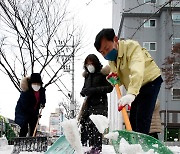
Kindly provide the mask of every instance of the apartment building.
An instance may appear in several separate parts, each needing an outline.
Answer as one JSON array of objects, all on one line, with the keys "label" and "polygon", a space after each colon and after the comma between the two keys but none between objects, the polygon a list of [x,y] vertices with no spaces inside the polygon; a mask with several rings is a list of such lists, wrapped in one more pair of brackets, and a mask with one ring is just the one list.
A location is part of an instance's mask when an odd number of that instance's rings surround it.
[{"label": "apartment building", "polygon": [[[180,0],[174,0],[170,1],[168,0],[113,0],[112,26],[120,39],[132,39],[138,41],[143,47],[147,48],[149,52],[152,56],[159,67],[162,68],[166,57],[170,56],[173,45],[180,42]],[[160,112],[162,124],[163,132],[159,135],[161,140],[169,141],[180,140],[180,77],[180,61],[176,61],[176,63],[172,64],[172,71],[176,72],[177,76],[175,84],[171,88],[167,88],[167,85],[164,81],[163,83],[158,97],[161,103],[160,108]],[[110,111],[111,127],[115,127],[116,129],[120,126],[119,121],[119,113],[113,112],[115,106],[112,105],[115,103],[111,103]],[[111,101],[116,102],[115,97],[113,92],[110,98]],[[116,126],[113,126],[113,121],[117,121]],[[164,74],[162,78],[165,78]]]}]

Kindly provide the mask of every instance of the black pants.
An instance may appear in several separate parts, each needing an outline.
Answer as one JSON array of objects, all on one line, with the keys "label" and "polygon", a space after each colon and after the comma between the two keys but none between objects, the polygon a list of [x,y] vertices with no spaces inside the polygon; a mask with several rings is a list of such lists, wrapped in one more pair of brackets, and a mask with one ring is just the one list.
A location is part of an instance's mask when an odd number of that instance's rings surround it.
[{"label": "black pants", "polygon": [[158,78],[157,78],[153,81],[141,87],[139,94],[137,96],[131,106],[130,115],[130,121],[133,131],[139,132],[141,133],[148,134],[150,129],[151,122],[152,116],[155,106],[157,98],[161,85],[161,84],[163,81],[160,75]]},{"label": "black pants", "polygon": [[89,117],[85,119],[82,119],[81,124],[81,142],[83,146],[90,146],[88,147],[92,146],[94,148],[98,148],[96,149],[102,150],[102,134],[100,133],[99,132],[95,125],[90,119]]},{"label": "black pants", "polygon": [[38,117],[37,119],[37,116],[34,117],[32,117],[27,120],[23,125],[20,130],[19,138],[20,137],[26,137],[28,132],[28,125],[29,127],[29,131],[30,129],[29,136],[33,136],[34,131],[37,121]]}]

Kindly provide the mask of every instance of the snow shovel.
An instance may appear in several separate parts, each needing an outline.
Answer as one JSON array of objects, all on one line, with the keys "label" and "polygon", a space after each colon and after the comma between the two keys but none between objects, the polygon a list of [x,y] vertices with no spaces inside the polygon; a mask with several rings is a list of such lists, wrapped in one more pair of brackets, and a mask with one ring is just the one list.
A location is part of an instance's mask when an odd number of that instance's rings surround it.
[{"label": "snow shovel", "polygon": [[20,151],[24,151],[33,152],[31,151],[41,152],[43,151],[44,153],[47,149],[48,143],[47,138],[46,136],[42,137],[43,136],[37,136],[37,137],[35,136],[36,134],[37,127],[41,116],[42,110],[43,108],[41,107],[38,119],[35,127],[34,132],[32,137],[17,137],[13,139],[14,143],[13,151],[12,153],[16,154],[22,152]]},{"label": "snow shovel", "polygon": [[75,151],[71,146],[64,135],[60,137],[52,144],[52,146],[44,153],[47,154],[73,154]]},{"label": "snow shovel", "polygon": [[48,150],[45,154],[74,154],[76,150],[76,152],[77,154],[81,154],[82,152],[82,146],[80,140],[80,136],[77,134],[79,133],[78,130],[77,119],[69,119],[71,120],[64,121],[62,124],[64,131],[64,136],[58,138],[58,140],[54,142],[54,143]]},{"label": "snow shovel", "polygon": [[[120,141],[123,137],[129,144],[140,144],[145,153],[146,152],[152,149],[159,154],[172,154],[174,153],[163,144],[163,143],[156,139],[148,135],[132,131],[132,129],[127,112],[125,107],[123,107],[121,111],[122,111],[122,114],[126,128],[126,130],[117,130],[113,132],[118,132],[118,136],[117,140],[113,140],[112,138],[112,143],[116,153],[119,154],[120,154]],[[110,73],[107,77],[107,81],[111,83],[114,87],[115,86],[118,98],[119,99],[121,98],[121,94],[120,89],[118,85],[119,79],[117,73]],[[119,108],[118,109],[120,112]]]}]

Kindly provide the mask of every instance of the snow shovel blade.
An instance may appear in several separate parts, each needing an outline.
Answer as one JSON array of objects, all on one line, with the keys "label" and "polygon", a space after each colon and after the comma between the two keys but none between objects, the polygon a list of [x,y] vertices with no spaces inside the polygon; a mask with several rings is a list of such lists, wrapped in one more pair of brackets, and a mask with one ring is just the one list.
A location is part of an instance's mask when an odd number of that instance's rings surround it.
[{"label": "snow shovel blade", "polygon": [[42,137],[38,136],[40,137],[17,137],[13,138],[14,145],[13,150],[12,154],[13,153],[17,153],[16,154],[21,152],[22,151],[26,151],[30,152],[34,151],[39,152],[45,152],[47,149],[48,144],[47,137]]},{"label": "snow shovel blade", "polygon": [[53,145],[44,153],[47,154],[74,154],[75,150],[74,150],[66,139],[64,135],[60,137],[53,143]]},{"label": "snow shovel blade", "polygon": [[130,131],[121,130],[117,130],[113,132],[118,132],[119,134],[118,139],[116,140],[112,140],[112,143],[115,150],[116,154],[120,154],[119,150],[119,146],[121,138],[123,138],[130,144],[140,144],[142,148],[144,151],[145,152],[149,151],[150,149],[154,149],[154,152],[157,152],[159,154],[173,154],[173,152],[161,142],[158,140],[148,135],[136,132]]}]

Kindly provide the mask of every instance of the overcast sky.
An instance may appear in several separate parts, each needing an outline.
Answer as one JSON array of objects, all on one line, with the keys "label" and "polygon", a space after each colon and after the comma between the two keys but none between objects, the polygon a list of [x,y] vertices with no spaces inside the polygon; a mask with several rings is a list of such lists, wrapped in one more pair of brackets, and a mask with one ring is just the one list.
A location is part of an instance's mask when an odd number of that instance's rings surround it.
[{"label": "overcast sky", "polygon": [[[77,100],[81,102],[83,100],[80,96],[80,94],[79,94],[84,82],[82,75],[81,75],[83,71],[82,67],[84,59],[88,54],[92,53],[96,54],[99,58],[103,65],[106,65],[107,63],[101,55],[97,52],[96,51],[93,45],[96,34],[103,28],[107,28],[112,27],[112,5],[111,0],[76,0],[74,1],[72,0],[71,3],[75,3],[72,6],[74,12],[80,25],[84,26],[84,31],[83,33],[85,34],[83,40],[86,45],[88,41],[88,45],[79,52],[84,53],[81,57],[75,57],[75,96]],[[8,77],[1,73],[0,76],[1,76],[0,81],[1,86],[0,87],[0,114],[4,116],[9,118],[14,119],[14,113],[16,104],[20,94],[17,90],[13,85]],[[63,99],[59,91],[55,90],[51,86],[47,88],[46,92],[47,102],[42,114],[42,118],[40,120],[40,124],[44,125],[49,126],[49,119],[50,113],[55,111],[55,108],[58,108],[58,103]],[[71,80],[69,84],[70,86],[71,82]]]}]

